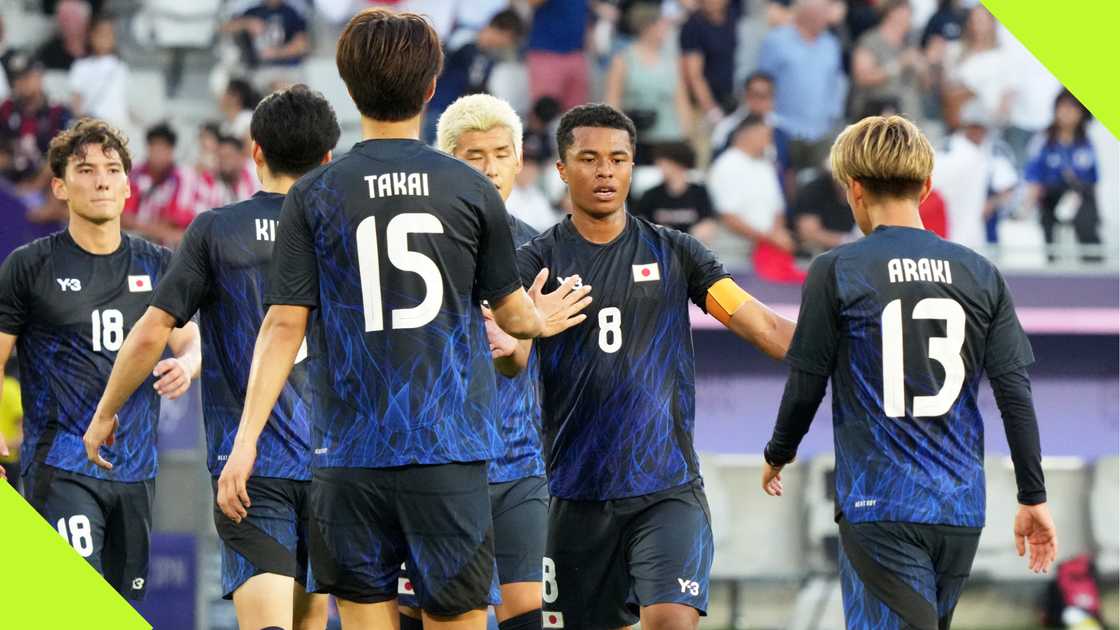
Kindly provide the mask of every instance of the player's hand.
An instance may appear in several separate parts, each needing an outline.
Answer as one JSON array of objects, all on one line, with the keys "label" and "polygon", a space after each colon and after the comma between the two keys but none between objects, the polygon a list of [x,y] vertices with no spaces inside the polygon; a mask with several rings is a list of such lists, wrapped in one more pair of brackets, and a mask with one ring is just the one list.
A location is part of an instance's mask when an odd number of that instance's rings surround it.
[{"label": "player's hand", "polygon": [[189,372],[181,360],[173,357],[161,361],[154,367],[153,374],[158,380],[154,383],[154,387],[161,396],[172,400],[181,396],[189,389],[191,380]]},{"label": "player's hand", "polygon": [[225,515],[236,523],[240,523],[247,515],[247,510],[251,505],[247,490],[247,483],[253,468],[256,456],[256,446],[246,446],[235,443],[218,481],[218,489],[217,502],[218,506]]},{"label": "player's hand", "polygon": [[590,296],[591,285],[581,285],[581,278],[574,274],[565,279],[556,290],[549,294],[542,293],[543,286],[549,275],[549,270],[545,268],[540,271],[529,289],[528,293],[544,320],[544,326],[541,337],[549,337],[560,333],[586,320],[586,314],[579,313],[593,302]]},{"label": "player's hand", "polygon": [[766,494],[772,496],[781,496],[783,493],[783,487],[780,474],[783,467],[772,467],[769,463],[763,462],[762,487]]},{"label": "player's hand", "polygon": [[1014,521],[1014,535],[1017,552],[1020,557],[1025,556],[1028,546],[1030,551],[1028,566],[1033,573],[1046,573],[1057,557],[1058,543],[1056,528],[1046,503],[1042,503],[1034,506],[1020,505]]},{"label": "player's hand", "polygon": [[88,460],[104,470],[112,470],[113,465],[102,457],[100,451],[101,446],[112,446],[115,441],[115,432],[119,424],[118,416],[106,417],[95,414],[83,437],[83,442]]},{"label": "player's hand", "polygon": [[518,347],[518,340],[507,333],[500,328],[495,321],[491,310],[487,307],[483,305],[482,309],[488,342],[494,359],[510,356],[514,354]]}]

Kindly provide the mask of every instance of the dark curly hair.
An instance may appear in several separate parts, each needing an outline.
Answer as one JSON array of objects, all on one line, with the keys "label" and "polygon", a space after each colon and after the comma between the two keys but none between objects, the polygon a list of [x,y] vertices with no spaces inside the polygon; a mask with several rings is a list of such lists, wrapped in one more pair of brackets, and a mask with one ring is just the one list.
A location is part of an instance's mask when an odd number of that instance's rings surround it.
[{"label": "dark curly hair", "polygon": [[124,133],[103,120],[85,117],[79,120],[71,127],[57,134],[50,142],[47,155],[47,159],[53,175],[58,178],[64,178],[67,165],[72,155],[84,159],[88,145],[99,145],[103,152],[114,151],[119,157],[126,173],[130,172],[132,165],[131,156],[127,147],[128,139]]},{"label": "dark curly hair", "polygon": [[575,128],[584,127],[618,129],[628,132],[632,153],[636,147],[637,130],[632,120],[624,113],[608,105],[600,103],[589,103],[572,108],[561,117],[556,134],[556,140],[560,159],[565,160],[567,151],[574,142],[573,132]]},{"label": "dark curly hair", "polygon": [[311,90],[305,85],[299,84],[271,93],[258,104],[253,114],[250,129],[250,137],[261,147],[266,164],[273,173],[290,175],[298,177],[320,164],[325,155],[334,148],[340,136],[340,129],[334,110],[322,94]]}]

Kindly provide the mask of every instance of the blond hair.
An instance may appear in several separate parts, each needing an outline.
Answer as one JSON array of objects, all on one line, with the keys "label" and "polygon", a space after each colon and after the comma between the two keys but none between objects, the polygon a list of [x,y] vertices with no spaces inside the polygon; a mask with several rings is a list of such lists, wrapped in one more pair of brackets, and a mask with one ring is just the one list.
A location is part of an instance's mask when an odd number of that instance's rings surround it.
[{"label": "blond hair", "polygon": [[934,152],[928,140],[913,122],[895,114],[889,117],[873,116],[865,118],[847,127],[839,136],[831,149],[830,160],[834,177],[846,188],[856,180],[873,195],[895,197],[915,197],[919,195],[925,182],[930,176],[933,168]]},{"label": "blond hair", "polygon": [[437,126],[437,147],[443,151],[452,155],[458,147],[459,139],[463,133],[475,131],[486,132],[500,125],[510,130],[515,153],[519,159],[522,155],[522,143],[523,127],[520,118],[508,102],[492,95],[479,93],[460,97],[449,106],[439,118]]}]

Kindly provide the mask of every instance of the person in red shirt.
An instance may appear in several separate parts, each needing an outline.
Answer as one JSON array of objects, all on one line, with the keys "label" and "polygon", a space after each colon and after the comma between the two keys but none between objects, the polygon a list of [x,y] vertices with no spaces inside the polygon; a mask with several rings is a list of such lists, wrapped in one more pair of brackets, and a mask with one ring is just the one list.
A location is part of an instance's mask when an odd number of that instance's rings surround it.
[{"label": "person in red shirt", "polygon": [[166,123],[161,123],[149,129],[146,135],[147,147],[147,160],[130,173],[131,195],[125,205],[124,225],[125,229],[138,233],[151,240],[172,247],[178,244],[187,227],[198,213],[207,209],[198,176],[190,169],[181,167],[175,163],[176,132]]}]

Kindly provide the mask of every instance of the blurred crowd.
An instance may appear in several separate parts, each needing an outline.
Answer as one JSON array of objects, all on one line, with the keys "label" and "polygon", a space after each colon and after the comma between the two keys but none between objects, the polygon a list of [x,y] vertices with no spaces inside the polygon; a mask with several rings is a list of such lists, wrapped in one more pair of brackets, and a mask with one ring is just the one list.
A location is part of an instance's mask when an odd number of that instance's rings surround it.
[{"label": "blurred crowd", "polygon": [[[509,101],[525,118],[524,167],[508,209],[540,230],[556,222],[564,213],[563,187],[550,164],[556,159],[552,132],[562,111],[585,101],[604,101],[626,112],[640,130],[630,212],[685,231],[734,256],[726,261],[774,282],[799,282],[810,257],[857,237],[843,194],[829,175],[827,157],[832,141],[845,124],[869,114],[902,113],[922,126],[937,150],[933,193],[921,208],[928,229],[974,248],[1028,248],[1045,264],[1063,252],[1086,263],[1102,260],[1102,231],[1115,224],[1113,199],[1101,199],[1098,190],[1116,191],[1117,167],[1101,167],[1101,151],[1115,153],[1115,141],[1081,104],[975,0],[244,0],[220,3],[211,85],[217,85],[213,120],[200,125],[186,161],[174,125],[160,123],[132,135],[144,144],[127,210],[127,228],[173,247],[196,214],[251,195],[258,185],[248,155],[250,114],[261,93],[305,80],[309,57],[334,53],[330,42],[353,12],[365,6],[387,5],[428,15],[444,42],[447,61],[424,120],[423,139],[433,142],[437,117],[456,97],[485,90]],[[129,17],[110,13],[113,1],[55,0],[42,3],[56,24],[55,34],[35,48],[8,50],[0,33],[0,205],[7,225],[0,252],[57,227],[65,212],[49,193],[49,173],[42,160],[49,139],[78,116],[99,116],[130,130],[144,104],[128,100],[129,65],[117,53],[117,32]],[[69,99],[51,100],[43,89],[44,70],[68,72]],[[1066,250],[1043,246],[1067,241]]]}]

